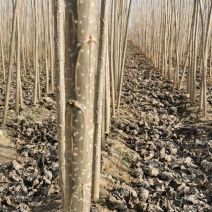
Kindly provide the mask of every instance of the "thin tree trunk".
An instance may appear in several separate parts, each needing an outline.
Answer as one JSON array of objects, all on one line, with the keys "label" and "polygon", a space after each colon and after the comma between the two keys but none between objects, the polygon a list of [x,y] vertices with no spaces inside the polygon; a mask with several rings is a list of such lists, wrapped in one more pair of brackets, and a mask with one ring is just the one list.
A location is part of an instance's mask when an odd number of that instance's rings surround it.
[{"label": "thin tree trunk", "polygon": [[13,13],[12,30],[10,45],[9,55],[10,55],[9,67],[7,79],[7,85],[5,99],[4,108],[3,121],[3,125],[7,124],[6,123],[7,115],[8,111],[8,107],[10,91],[11,78],[13,62],[13,58],[15,45],[15,35],[16,23],[17,9],[19,1],[20,0],[16,0]]},{"label": "thin tree trunk", "polygon": [[5,61],[4,50],[2,38],[3,35],[1,34],[3,34],[1,30],[0,34],[1,38],[0,42],[1,40],[1,59],[2,63],[3,77],[3,81],[4,83],[6,79],[5,68]]},{"label": "thin tree trunk", "polygon": [[102,123],[103,93],[103,87],[105,79],[104,80],[104,75],[106,60],[107,60],[105,52],[106,52],[106,40],[107,42],[106,35],[107,37],[106,30],[106,25],[108,24],[107,13],[107,0],[102,0],[101,3],[101,7],[100,28],[100,36],[98,62],[97,70],[98,70],[97,74],[96,83],[97,86],[95,92],[95,106],[94,121],[95,125],[94,132],[94,144],[93,165],[93,176],[92,199],[95,201],[99,200],[100,182],[100,173],[101,147],[102,127]]},{"label": "thin tree trunk", "polygon": [[[34,60],[34,74],[35,78],[34,85],[34,91],[33,104],[36,105],[37,103],[38,87],[38,34],[37,30],[36,30],[35,31],[35,45],[34,43],[35,47]],[[35,13],[34,11],[35,19],[35,30],[36,28],[37,29],[38,22],[37,15],[37,0],[34,0],[34,5]]]},{"label": "thin tree trunk", "polygon": [[16,51],[17,56],[16,58],[17,64],[16,81],[16,106],[15,108],[16,114],[19,114],[19,107],[20,91],[20,79],[21,81],[20,76],[20,32],[19,27],[20,29],[19,24],[19,13],[17,13],[16,23],[17,27],[16,36],[17,34],[17,44]]},{"label": "thin tree trunk", "polygon": [[114,75],[114,48],[113,50],[114,44],[114,21],[115,5],[114,7],[115,3],[114,0],[112,0],[111,5],[111,29],[110,46],[111,44],[110,53],[110,70],[111,86],[111,99],[112,115],[114,118],[115,114],[115,84],[114,80],[115,82]]},{"label": "thin tree trunk", "polygon": [[[202,100],[200,104],[200,110],[203,105],[203,115],[206,116],[207,114],[207,89],[206,85],[207,69],[208,51],[208,38],[210,34],[211,28],[212,9],[212,5],[211,5],[207,21],[207,27],[204,21],[203,8],[202,2],[203,1],[199,0],[200,6],[201,17],[202,27],[202,55],[203,67],[201,87],[202,91],[201,90],[202,97],[201,95]],[[201,104],[202,102],[202,105]]]},{"label": "thin tree trunk", "polygon": [[[106,53],[107,57],[106,61],[105,72],[106,72],[105,77],[105,83],[106,87],[105,92],[106,99],[105,104],[105,134],[108,135],[109,135],[110,131],[110,114],[111,116],[110,109],[110,105],[111,101],[110,96],[110,79],[109,62],[108,46],[108,42],[107,40]],[[107,38],[108,40],[108,37]]]},{"label": "thin tree trunk", "polygon": [[123,80],[123,76],[124,66],[126,51],[127,43],[128,27],[130,14],[132,2],[132,0],[130,0],[128,9],[128,13],[127,17],[126,26],[124,40],[124,46],[122,54],[122,59],[121,70],[120,81],[118,89],[118,96],[117,105],[117,109],[119,109],[120,103],[121,95]]},{"label": "thin tree trunk", "polygon": [[[65,58],[64,51],[64,15],[64,7],[63,0],[55,0],[55,37],[56,35],[55,42],[55,55],[56,77],[56,85],[57,107],[57,138],[59,143],[59,147],[60,179],[61,184],[62,202],[63,208],[65,208],[64,201],[65,198],[68,194],[64,192],[68,190],[65,190],[66,185],[65,170],[65,115],[65,83],[64,62]],[[45,56],[46,58],[46,53]]]}]

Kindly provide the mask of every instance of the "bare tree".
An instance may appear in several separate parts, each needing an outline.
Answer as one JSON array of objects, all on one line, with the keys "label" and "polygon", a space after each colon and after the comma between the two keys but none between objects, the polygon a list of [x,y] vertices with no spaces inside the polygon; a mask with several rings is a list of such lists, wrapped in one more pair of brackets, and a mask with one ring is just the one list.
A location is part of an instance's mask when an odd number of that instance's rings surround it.
[{"label": "bare tree", "polygon": [[106,0],[102,0],[101,3],[101,7],[100,28],[100,38],[99,47],[97,73],[96,81],[95,96],[95,104],[94,121],[95,125],[94,132],[94,144],[93,165],[93,170],[92,199],[96,201],[97,200],[99,199],[100,181],[100,168],[101,152],[102,130],[102,125],[104,120],[103,117],[104,117],[102,113],[103,103],[103,94],[104,96],[103,89],[103,85],[105,85],[104,73],[107,60],[106,50],[107,44],[107,37],[106,39],[107,33],[106,28],[108,23],[107,10],[108,5],[108,1]]},{"label": "bare tree", "polygon": [[[34,67],[35,71],[34,73],[35,77],[34,86],[34,93],[33,104],[36,105],[37,103],[38,87],[38,79],[39,81],[38,76],[39,78],[38,69],[38,34],[37,30],[35,30],[35,41],[34,46],[35,44],[34,62]],[[35,29],[37,28],[38,24],[38,18],[37,9],[37,5],[38,1],[35,0],[34,3],[34,16],[35,20],[34,25],[35,23]]]},{"label": "bare tree", "polygon": [[200,6],[201,17],[202,29],[202,54],[203,68],[201,84],[201,93],[200,108],[201,110],[203,106],[203,115],[206,116],[207,114],[207,93],[206,82],[207,70],[208,52],[208,39],[210,34],[211,28],[212,10],[212,5],[210,6],[210,10],[208,16],[206,24],[204,20],[203,9],[203,5],[202,0],[199,0]]},{"label": "bare tree", "polygon": [[[65,193],[64,193],[66,185],[65,170],[65,83],[64,60],[64,16],[64,5],[63,0],[55,0],[55,37],[56,35],[55,42],[55,54],[56,76],[56,85],[57,107],[57,138],[59,143],[59,147],[60,179],[61,185],[62,199],[63,203],[62,204],[64,209],[64,200],[67,194]],[[46,57],[46,53],[45,51],[45,55]]]},{"label": "bare tree", "polygon": [[126,52],[127,42],[128,29],[130,13],[131,10],[132,0],[129,1],[129,6],[127,8],[127,17],[125,22],[124,35],[123,44],[123,48],[121,52],[122,52],[121,56],[121,60],[119,61],[121,61],[120,72],[120,76],[118,88],[118,94],[117,105],[117,109],[119,109],[120,104],[121,92],[122,90],[123,78],[124,64]]},{"label": "bare tree", "polygon": [[16,60],[17,58],[17,63],[16,80],[16,108],[15,106],[16,110],[16,114],[20,113],[19,112],[19,106],[20,92],[21,84],[20,80],[21,82],[20,73],[20,29],[19,24],[20,26],[19,19],[19,13],[17,13],[16,24],[17,28],[16,32],[17,42],[16,49],[17,55]]},{"label": "bare tree", "polygon": [[7,79],[7,85],[5,99],[4,108],[3,121],[3,125],[7,124],[6,123],[7,115],[8,111],[8,107],[10,91],[12,70],[13,63],[13,59],[15,47],[15,34],[17,13],[17,9],[19,2],[19,0],[16,0],[13,13],[12,30],[10,45],[10,56],[9,67]]},{"label": "bare tree", "polygon": [[86,212],[90,210],[92,173],[92,164],[93,156],[92,152],[93,148],[93,136],[94,124],[93,120],[94,102],[94,76],[96,72],[97,62],[97,49],[96,14],[96,0],[83,0],[79,1],[65,0],[65,54],[66,76],[66,111],[65,115],[66,119],[66,144],[65,155],[66,159],[65,172],[65,179],[66,184],[63,192],[66,194],[64,202],[64,211],[82,211]]}]

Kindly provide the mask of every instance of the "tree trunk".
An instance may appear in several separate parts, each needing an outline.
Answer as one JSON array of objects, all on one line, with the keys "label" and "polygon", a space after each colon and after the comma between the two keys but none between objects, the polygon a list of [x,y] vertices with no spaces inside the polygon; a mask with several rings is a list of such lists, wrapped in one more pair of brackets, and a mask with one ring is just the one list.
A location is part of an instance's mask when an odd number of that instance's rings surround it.
[{"label": "tree trunk", "polygon": [[16,23],[17,29],[16,33],[17,37],[16,53],[17,55],[16,60],[17,58],[17,66],[16,70],[17,68],[16,75],[16,106],[15,108],[16,114],[19,114],[19,108],[20,92],[20,83],[21,85],[20,80],[21,80],[20,75],[20,32],[19,28],[20,30],[19,23],[19,13],[17,13]]},{"label": "tree trunk", "polygon": [[[37,30],[36,30],[35,31],[35,45],[34,62],[34,67],[35,71],[34,74],[35,78],[34,85],[34,91],[33,104],[36,105],[37,103],[38,87],[38,75],[39,77],[38,72],[38,34]],[[37,0],[35,0],[34,3],[35,15],[34,13],[35,17],[35,30],[37,27],[38,23],[37,10]]]},{"label": "tree trunk", "polygon": [[124,38],[123,49],[121,60],[122,60],[121,62],[121,66],[120,81],[118,89],[117,109],[119,109],[121,97],[122,86],[123,82],[123,78],[124,66],[126,51],[127,43],[128,27],[130,14],[132,2],[132,0],[130,0],[128,10],[127,18],[126,22],[126,26]]},{"label": "tree trunk", "polygon": [[[57,107],[57,137],[59,144],[59,152],[60,174],[61,189],[62,197],[62,204],[64,209],[64,200],[67,195],[68,194],[64,193],[64,189],[66,185],[65,178],[65,88],[64,57],[65,57],[64,52],[64,15],[63,17],[64,11],[64,7],[63,0],[55,0],[55,37],[56,35],[55,42],[55,55],[56,77],[56,85]],[[45,53],[45,58],[46,56],[46,51]]]},{"label": "tree trunk", "polygon": [[95,90],[95,108],[94,121],[95,125],[94,132],[94,143],[93,172],[92,199],[95,201],[99,199],[100,181],[100,168],[101,152],[102,124],[103,117],[102,113],[103,103],[103,85],[105,84],[104,75],[106,60],[107,60],[105,52],[106,52],[106,25],[108,24],[107,17],[107,0],[102,0],[101,3],[101,7],[100,28],[100,32],[99,53],[98,60],[96,84],[97,86]]},{"label": "tree trunk", "polygon": [[66,143],[65,156],[66,160],[65,171],[65,179],[66,185],[63,192],[66,194],[64,202],[64,211],[69,211],[86,212],[90,211],[91,189],[92,176],[93,144],[93,135],[94,125],[93,121],[94,107],[94,76],[96,72],[97,60],[96,25],[96,0],[84,0],[78,1],[66,0],[65,11],[65,52],[66,74],[66,113],[65,111],[66,125],[65,131]]},{"label": "tree trunk", "polygon": [[8,111],[9,97],[10,91],[11,77],[12,73],[13,59],[15,44],[15,37],[16,21],[17,9],[19,1],[20,0],[16,0],[13,13],[12,30],[11,38],[10,43],[10,48],[9,52],[10,56],[9,67],[7,79],[7,85],[5,98],[4,107],[3,121],[3,125],[7,124],[6,123],[7,115]]}]

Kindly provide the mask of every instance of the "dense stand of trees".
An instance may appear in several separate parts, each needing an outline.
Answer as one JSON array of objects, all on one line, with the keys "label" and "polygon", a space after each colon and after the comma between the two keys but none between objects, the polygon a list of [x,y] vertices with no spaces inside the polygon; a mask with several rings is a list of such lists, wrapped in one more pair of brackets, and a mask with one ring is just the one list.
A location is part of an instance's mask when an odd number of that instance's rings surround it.
[{"label": "dense stand of trees", "polygon": [[0,47],[1,51],[0,56],[1,66],[0,73],[2,82],[7,84],[5,99],[4,103],[3,124],[5,124],[7,119],[8,109],[11,90],[11,83],[16,81],[16,103],[15,110],[18,115],[20,107],[22,110],[24,106],[24,101],[22,93],[22,79],[32,78],[34,82],[33,100],[32,104],[36,105],[38,100],[42,96],[41,87],[41,83],[45,83],[45,89],[44,94],[54,93],[54,5],[53,1],[45,0],[41,1],[31,0],[27,0],[23,2],[18,0],[13,1],[1,0],[0,3],[0,24],[1,28],[0,35]]},{"label": "dense stand of trees", "polygon": [[135,1],[133,6],[135,9],[132,15],[131,38],[138,47],[151,59],[161,72],[163,74],[164,78],[172,82],[175,88],[180,89],[185,89],[188,94],[191,104],[195,104],[199,101],[199,107],[200,111],[203,111],[203,116],[207,116],[207,76],[211,77],[212,33],[212,2],[208,0],[187,1],[187,0],[172,1],[166,0],[162,1],[158,0],[153,0],[151,1],[145,0],[143,1]]},{"label": "dense stand of trees", "polygon": [[[17,115],[25,107],[24,103],[22,79],[33,81],[33,88],[31,100],[31,105],[36,105],[41,96],[56,92],[57,100],[57,112],[60,169],[61,187],[64,211],[86,211],[90,208],[91,200],[98,201],[100,186],[100,165],[101,149],[104,144],[104,135],[110,133],[110,117],[115,115],[115,108],[119,108],[123,78],[124,60],[126,51],[128,26],[132,1],[124,0],[81,1],[59,0],[52,1],[48,0],[41,1],[33,0],[27,0],[23,3],[19,0],[11,1],[1,0],[0,5],[0,23],[2,30],[0,35],[1,61],[1,70],[2,82],[6,83],[5,90],[4,111],[2,115],[2,125],[7,123],[8,110],[14,107]],[[15,105],[11,105],[10,100],[14,85],[15,87]]]},{"label": "dense stand of trees", "polygon": [[[24,109],[23,86],[22,79],[33,81],[33,88],[31,104],[35,106],[41,96],[56,92],[57,100],[57,114],[60,170],[63,211],[89,211],[91,200],[99,201],[101,148],[104,147],[104,135],[110,133],[110,116],[116,116],[115,112],[120,106],[128,32],[134,43],[151,59],[161,72],[165,79],[169,80],[178,89],[186,89],[192,105],[199,101],[199,108],[203,111],[203,115],[207,116],[207,76],[212,76],[212,33],[212,4],[210,0],[189,1],[185,0],[144,0],[140,1],[124,0],[83,0],[79,1],[65,0],[27,0],[23,2],[19,0],[12,1],[0,0],[0,9],[0,69],[1,83],[5,84],[4,110],[2,114],[2,125],[6,124],[9,107],[14,107],[16,114],[20,114],[20,109]],[[15,105],[9,104],[11,92],[11,86],[15,86]],[[43,84],[45,89],[40,89]]]}]

